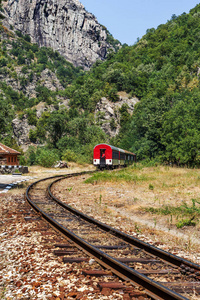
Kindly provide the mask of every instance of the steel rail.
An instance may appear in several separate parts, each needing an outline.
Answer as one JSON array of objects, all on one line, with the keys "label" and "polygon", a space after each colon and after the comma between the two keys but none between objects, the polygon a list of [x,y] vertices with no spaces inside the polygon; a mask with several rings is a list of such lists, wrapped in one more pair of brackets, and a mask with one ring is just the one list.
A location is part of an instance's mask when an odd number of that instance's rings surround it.
[{"label": "steel rail", "polygon": [[[26,195],[27,200],[30,204],[41,216],[45,220],[53,226],[57,230],[71,240],[76,244],[85,252],[91,256],[96,258],[95,259],[98,263],[108,269],[110,269],[116,275],[124,280],[128,281],[134,286],[142,286],[145,288],[146,292],[152,299],[159,300],[189,300],[173,291],[153,280],[131,268],[120,262],[116,259],[110,256],[99,249],[93,246],[66,228],[40,209],[30,198],[28,193],[33,186],[37,183],[45,180],[44,178],[32,184],[27,188]],[[53,177],[45,179],[51,179]]]},{"label": "steel rail", "polygon": [[85,171],[78,173],[72,173],[60,175],[56,175],[49,177],[43,178],[34,182],[30,185],[28,187],[25,194],[26,198],[28,195],[28,193],[33,186],[40,182],[56,178],[61,177],[57,180],[62,179],[63,179],[77,176],[87,174],[91,174],[99,171],[96,170],[94,171]]},{"label": "steel rail", "polygon": [[88,222],[89,222],[97,226],[103,230],[119,238],[120,238],[134,246],[139,248],[145,251],[150,254],[154,255],[167,262],[174,265],[179,267],[182,265],[187,266],[198,271],[200,271],[200,265],[191,262],[183,258],[177,256],[168,252],[151,245],[151,244],[144,242],[110,226],[106,225],[106,224],[86,215],[79,211],[64,203],[54,196],[51,191],[52,185],[61,180],[64,178],[60,178],[50,184],[48,188],[48,192],[50,196],[55,201],[60,205],[74,214],[75,214]]}]

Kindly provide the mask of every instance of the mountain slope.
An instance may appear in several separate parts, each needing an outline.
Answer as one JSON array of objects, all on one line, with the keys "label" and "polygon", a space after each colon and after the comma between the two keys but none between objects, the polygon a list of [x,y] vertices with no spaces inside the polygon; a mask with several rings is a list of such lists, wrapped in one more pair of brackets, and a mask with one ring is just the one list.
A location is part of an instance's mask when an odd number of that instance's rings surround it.
[{"label": "mountain slope", "polygon": [[[0,24],[0,32],[1,36],[0,47],[0,134],[1,142],[15,148],[18,145],[25,150],[31,145],[40,146],[48,143],[48,148],[57,148],[60,156],[67,150],[79,152],[78,159],[81,155],[80,152],[87,156],[91,156],[91,150],[96,143],[108,141],[110,135],[114,136],[119,131],[120,125],[120,107],[127,102],[129,111],[132,112],[137,99],[128,99],[127,95],[123,94],[121,100],[116,103],[111,102],[105,98],[106,94],[99,95],[90,101],[93,103],[90,106],[89,93],[83,95],[78,92],[73,97],[73,92],[74,88],[72,84],[75,79],[80,80],[85,73],[81,67],[76,68],[62,57],[58,52],[46,47],[40,47],[36,44],[31,44],[29,35],[24,35],[19,31],[14,32],[9,30]],[[81,102],[84,96],[85,106],[74,105],[73,98],[78,99],[80,95]]]},{"label": "mountain slope", "polygon": [[94,15],[87,12],[82,4],[77,0],[57,0],[53,1],[43,0],[20,0],[18,1],[7,1],[3,3],[4,11],[6,17],[4,23],[7,27],[11,26],[12,28],[30,36],[33,43],[36,43],[40,46],[50,47],[54,50],[56,50],[70,62],[71,62],[76,66],[82,66],[86,69],[90,68],[93,63],[98,59],[105,60],[109,48],[113,48],[111,44],[106,41],[110,35],[106,29],[98,23]]},{"label": "mountain slope", "polygon": [[[145,36],[136,44],[130,47],[123,46],[115,55],[112,51],[104,62],[99,60],[86,72],[72,68],[51,50],[45,47],[39,48],[28,41],[24,48],[15,46],[11,36],[9,43],[1,41],[1,62],[9,76],[16,76],[15,71],[20,79],[19,89],[22,94],[16,96],[5,84],[1,85],[3,102],[8,101],[17,108],[18,100],[31,107],[31,111],[21,112],[18,117],[23,120],[25,114],[29,121],[29,125],[34,126],[29,133],[29,138],[34,143],[47,143],[50,148],[58,149],[60,156],[67,149],[78,155],[86,154],[90,157],[94,143],[107,140],[111,143],[122,148],[129,149],[137,154],[138,159],[155,159],[167,163],[180,165],[195,166],[200,165],[200,62],[199,58],[200,42],[200,5],[198,5],[188,13],[180,16],[172,16],[171,20],[155,29],[148,29]],[[26,74],[21,78],[22,69],[26,71],[27,67],[31,69],[36,77],[37,93],[35,103],[25,99],[20,89],[26,78]],[[48,94],[48,90],[40,89],[44,84],[43,78],[37,76],[49,70],[62,77],[59,77],[63,90]],[[32,106],[41,102],[41,95],[47,98],[54,107],[54,113],[44,111],[39,119],[37,108]],[[131,116],[127,101],[117,108],[117,104],[122,102],[122,95],[126,95],[134,105],[137,101],[134,97],[140,98]],[[121,127],[119,134],[110,140],[101,129],[106,129],[104,122],[108,122],[114,133]],[[60,106],[59,97],[64,97],[68,102],[64,109]],[[11,114],[7,115],[3,106],[4,118],[11,119]],[[52,67],[52,58],[56,59],[56,65]],[[21,39],[28,40],[30,36],[24,35]],[[102,110],[103,106],[108,108],[106,112]],[[61,60],[65,66],[63,70]],[[23,68],[17,69],[22,64]],[[107,105],[109,99],[111,105]],[[111,118],[109,112],[113,112]],[[19,37],[21,32],[17,31]]]},{"label": "mountain slope", "polygon": [[[200,81],[199,77],[200,71],[200,61],[199,57],[200,43],[200,4],[195,7],[189,13],[178,16],[173,15],[170,21],[165,24],[159,25],[157,29],[153,28],[149,29],[139,42],[130,47],[123,47],[115,54],[109,55],[107,61],[103,63],[97,63],[92,67],[91,71],[80,80],[79,78],[74,86],[74,91],[80,90],[83,95],[87,90],[91,91],[90,99],[94,99],[97,94],[107,93],[107,95],[113,101],[117,101],[117,93],[120,91],[126,91],[131,96],[135,96],[140,99],[130,120],[124,113],[124,119],[128,122],[122,122],[121,133],[111,142],[123,148],[128,149],[137,154],[139,159],[150,158],[155,158],[165,162],[186,165],[200,165]],[[74,104],[78,105],[83,105],[82,98],[77,99],[73,97]]]}]

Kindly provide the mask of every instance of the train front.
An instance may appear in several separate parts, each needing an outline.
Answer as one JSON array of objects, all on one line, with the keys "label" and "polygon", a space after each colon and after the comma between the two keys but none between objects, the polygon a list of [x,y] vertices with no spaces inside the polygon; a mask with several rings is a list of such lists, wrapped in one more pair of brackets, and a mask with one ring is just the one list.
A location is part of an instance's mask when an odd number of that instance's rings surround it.
[{"label": "train front", "polygon": [[93,156],[93,163],[96,167],[101,169],[105,168],[109,168],[107,167],[112,166],[112,150],[110,146],[106,144],[99,144],[94,147]]}]

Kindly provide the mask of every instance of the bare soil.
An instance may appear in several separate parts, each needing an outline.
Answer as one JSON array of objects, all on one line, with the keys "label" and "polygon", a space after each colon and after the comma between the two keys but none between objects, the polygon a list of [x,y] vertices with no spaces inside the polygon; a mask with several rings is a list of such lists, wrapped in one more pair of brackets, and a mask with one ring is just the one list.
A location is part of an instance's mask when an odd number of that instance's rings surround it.
[{"label": "bare soil", "polygon": [[[164,204],[179,205],[184,202],[191,206],[191,199],[199,199],[200,191],[200,170],[157,167],[135,170],[138,175],[148,175],[148,180],[129,183],[124,181],[118,182],[95,182],[91,184],[83,183],[90,175],[67,179],[57,184],[54,188],[55,195],[72,206],[108,224],[165,250],[200,264],[199,238],[200,234],[199,222],[195,227],[185,227],[178,230],[175,225],[176,220],[172,215],[172,220],[167,216],[153,215],[144,211],[144,207],[159,207]],[[17,188],[11,190],[4,194],[0,194],[0,299],[48,299],[54,300],[79,298],[80,299],[127,299],[124,295],[114,291],[108,293],[104,292],[100,293],[96,287],[96,283],[82,277],[78,266],[63,265],[61,257],[55,258],[52,253],[52,243],[55,239],[55,233],[51,232],[45,236],[39,229],[40,221],[35,218],[35,214],[31,213],[32,220],[27,222],[24,218],[24,212],[31,210],[24,200],[24,192],[30,183],[39,179],[55,175],[71,173],[95,169],[91,166],[79,166],[75,164],[70,164],[68,169],[48,169],[36,167],[31,167],[28,176],[33,177],[30,181],[26,181]],[[195,295],[193,299],[200,299]]]},{"label": "bare soil", "polygon": [[159,215],[146,212],[144,208],[151,207],[158,208],[164,205],[179,206],[186,202],[188,206],[192,206],[192,199],[196,199],[200,200],[200,170],[194,170],[177,168],[161,167],[145,168],[133,171],[139,176],[147,174],[148,180],[128,183],[124,181],[118,182],[95,182],[91,184],[84,183],[85,179],[89,177],[84,175],[80,178],[72,178],[59,182],[54,188],[54,192],[61,200],[86,213],[112,226],[143,239],[161,248],[200,264],[200,224],[197,220],[196,226],[186,226],[180,229],[176,228],[177,219],[181,219],[181,216],[167,215]]}]

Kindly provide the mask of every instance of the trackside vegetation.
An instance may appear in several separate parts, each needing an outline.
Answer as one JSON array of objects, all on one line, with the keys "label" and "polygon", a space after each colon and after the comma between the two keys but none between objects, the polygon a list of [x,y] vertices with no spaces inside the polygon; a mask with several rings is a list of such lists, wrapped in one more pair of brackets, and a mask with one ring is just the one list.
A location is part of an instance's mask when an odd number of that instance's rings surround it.
[{"label": "trackside vegetation", "polygon": [[181,228],[185,226],[195,226],[198,222],[200,215],[200,202],[196,199],[191,199],[191,204],[189,205],[185,202],[183,202],[183,204],[179,206],[163,205],[162,207],[158,208],[151,207],[145,208],[145,212],[149,212],[152,214],[162,215],[167,216],[167,215],[174,216],[176,217],[177,223],[176,221],[176,226],[177,228]]},{"label": "trackside vegetation", "polygon": [[120,170],[116,172],[109,172],[107,171],[99,173],[96,173],[86,180],[85,179],[85,183],[90,183],[95,184],[93,183],[112,182],[130,182],[135,183],[141,181],[146,181],[150,180],[150,177],[146,175],[137,175],[133,173],[134,168],[129,168],[126,170]]},{"label": "trackside vegetation", "polygon": [[170,229],[174,227],[180,229],[187,226],[193,226],[198,232],[200,224],[199,220],[200,214],[199,184],[200,182],[199,169],[177,168],[166,166],[152,166],[146,167],[145,163],[137,163],[124,169],[112,171],[94,173],[91,177],[85,180],[85,184],[91,184],[95,186],[97,191],[101,192],[102,198],[110,197],[110,206],[114,205],[116,207],[125,207],[129,212],[146,220],[154,220],[155,224],[161,224]]},{"label": "trackside vegetation", "polygon": [[[36,160],[30,159],[29,154],[24,155],[24,159],[34,164],[38,162],[39,151],[36,147],[43,145],[44,150],[56,153],[55,157],[92,162],[92,149],[96,143],[106,142],[130,151],[136,153],[137,159],[181,166],[200,167],[200,85],[199,81],[200,69],[199,51],[200,47],[200,3],[187,14],[183,13],[179,16],[173,15],[167,23],[159,25],[157,29],[153,28],[147,29],[146,34],[132,46],[123,45],[116,53],[112,50],[108,53],[106,62],[98,61],[92,66],[91,70],[86,72],[80,68],[76,68],[53,50],[45,47],[39,48],[37,44],[32,44],[29,36],[0,25],[1,38],[0,45],[0,76],[6,76],[13,80],[1,80],[0,87],[0,141],[10,146],[16,145],[16,141],[14,141],[11,123],[16,114],[22,118],[27,114],[29,125],[33,126],[29,133],[29,140],[36,146],[27,153],[35,152]],[[124,91],[140,100],[131,116],[128,112],[127,106],[123,106],[119,112],[121,129],[118,135],[113,138],[108,137],[101,127],[101,120],[94,119],[94,113],[96,105],[103,96],[114,102],[118,101],[120,91]],[[63,89],[53,91],[44,85],[41,75],[45,71],[55,74]],[[54,107],[53,114],[46,110],[39,118],[35,112],[35,106],[42,102]],[[32,97],[26,94],[26,86],[33,82],[36,86],[36,96]],[[59,97],[70,100],[68,108],[59,106]],[[11,83],[17,81],[21,89],[17,89]],[[111,120],[111,127],[116,127],[115,120]]]},{"label": "trackside vegetation", "polygon": [[[117,137],[113,139],[112,143],[123,148],[128,149],[137,154],[138,159],[152,159],[156,158],[163,162],[175,164],[192,166],[199,165],[200,161],[200,100],[199,72],[200,68],[199,53],[199,35],[200,21],[199,17],[200,11],[200,5],[198,5],[188,13],[180,16],[173,15],[171,19],[165,24],[160,25],[157,29],[152,28],[147,30],[146,35],[134,45],[130,47],[125,46],[120,49],[117,54],[110,55],[105,63],[97,62],[89,73],[82,76],[82,80],[78,79],[73,88],[81,88],[82,94],[88,90],[88,84],[93,86],[93,91],[95,91],[97,86],[102,96],[106,91],[108,97],[115,102],[117,98],[117,91],[125,91],[131,95],[137,97],[141,100],[137,105],[132,117],[121,127],[121,131]],[[73,104],[77,103],[73,100]]]}]

